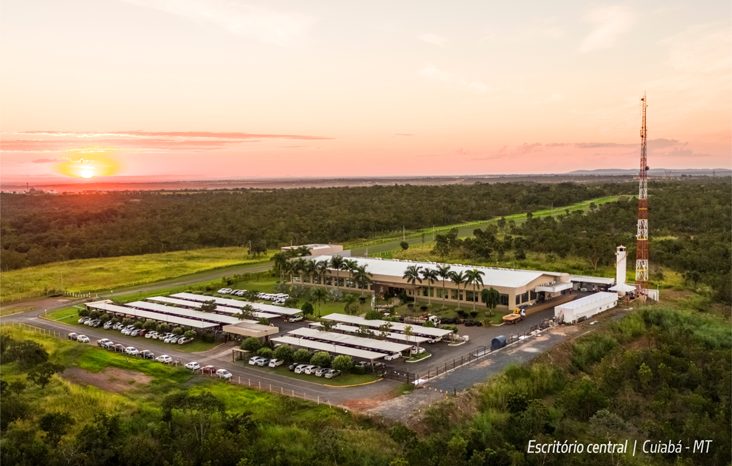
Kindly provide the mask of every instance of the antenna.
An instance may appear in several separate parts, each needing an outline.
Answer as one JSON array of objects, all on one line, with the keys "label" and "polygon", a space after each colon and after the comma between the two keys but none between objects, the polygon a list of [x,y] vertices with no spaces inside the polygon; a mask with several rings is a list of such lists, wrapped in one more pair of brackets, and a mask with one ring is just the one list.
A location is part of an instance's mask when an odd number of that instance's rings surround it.
[{"label": "antenna", "polygon": [[635,276],[637,296],[645,296],[647,293],[647,288],[649,268],[649,249],[648,240],[649,234],[648,211],[648,184],[647,141],[646,110],[647,108],[647,99],[645,93],[641,99],[642,119],[642,125],[640,133],[641,139],[641,147],[639,181],[638,211],[637,220],[636,271]]}]

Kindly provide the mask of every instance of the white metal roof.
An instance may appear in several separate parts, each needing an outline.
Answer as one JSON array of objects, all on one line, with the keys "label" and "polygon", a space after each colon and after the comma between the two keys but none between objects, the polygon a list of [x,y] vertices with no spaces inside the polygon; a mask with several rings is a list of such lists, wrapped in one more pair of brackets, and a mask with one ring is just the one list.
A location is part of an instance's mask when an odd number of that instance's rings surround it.
[{"label": "white metal roof", "polygon": [[324,319],[349,324],[374,328],[378,328],[385,324],[390,324],[389,330],[404,333],[406,327],[411,327],[411,332],[415,335],[435,337],[445,337],[453,332],[449,330],[402,323],[375,319],[369,320],[356,316],[334,313],[321,317]]},{"label": "white metal roof", "polygon": [[303,313],[298,309],[253,302],[234,299],[203,295],[186,292],[172,294],[172,297],[185,299],[193,301],[204,302],[213,300],[217,304],[238,308],[242,308],[247,305],[251,305],[256,310],[273,314],[290,316]]},{"label": "white metal roof", "polygon": [[128,315],[172,324],[201,329],[213,328],[219,325],[215,323],[202,321],[142,310],[116,305],[106,301],[94,302],[86,303],[86,306],[90,308],[118,314]]},{"label": "white metal roof", "polygon": [[635,291],[636,287],[628,284],[626,283],[622,283],[613,286],[609,288],[609,291],[611,291],[627,293],[634,291]]},{"label": "white metal roof", "polygon": [[[414,335],[408,336],[402,333],[391,332],[387,332],[386,337],[388,339],[408,342],[409,343],[423,343],[428,342],[430,338]],[[360,332],[360,327],[356,326],[339,323],[332,325],[332,329],[348,333],[356,334]],[[313,328],[318,328],[322,327],[322,323],[315,322],[308,325]],[[368,329],[376,335],[380,333],[380,332]]]},{"label": "white metal roof", "polygon": [[[223,324],[237,324],[243,321],[235,317],[199,311],[180,307],[170,306],[154,303],[142,301],[127,302],[127,306],[134,307],[140,309],[185,317]],[[254,321],[248,321],[252,323],[257,323]]]},{"label": "white metal roof", "polygon": [[[196,309],[200,309],[204,305],[204,301],[195,301],[184,299],[160,296],[146,298],[146,300],[156,302],[167,304],[172,304]],[[218,312],[230,315],[237,315],[241,312],[241,308],[237,308],[220,305],[216,305],[215,311]],[[252,313],[253,317],[258,318],[270,319],[279,317],[279,315],[263,312],[254,311]]]},{"label": "white metal roof", "polygon": [[546,285],[537,286],[535,289],[536,292],[559,292],[567,289],[571,289],[573,286],[573,284],[569,282],[565,283],[554,283]]},{"label": "white metal roof", "polygon": [[574,275],[570,275],[570,281],[572,282],[585,283],[589,283],[605,285],[611,285],[615,283],[615,278],[598,277],[592,276]]},{"label": "white metal roof", "polygon": [[372,351],[358,349],[340,345],[315,341],[289,336],[269,338],[271,342],[291,345],[315,350],[324,351],[331,353],[341,354],[372,361],[378,359],[383,358],[385,354]]},{"label": "white metal roof", "polygon": [[340,343],[349,346],[353,346],[372,349],[378,352],[394,353],[406,351],[410,349],[412,345],[391,342],[382,340],[320,330],[306,327],[302,327],[289,332],[288,335],[293,336],[299,336],[322,341]]},{"label": "white metal roof", "polygon": [[[438,265],[450,265],[452,271],[463,272],[474,269],[484,272],[482,279],[485,286],[493,286],[515,288],[527,285],[534,280],[544,275],[559,277],[566,274],[555,272],[536,271],[455,264],[446,264],[431,262],[420,262],[401,260],[355,257],[349,259],[356,261],[361,266],[366,266],[366,270],[375,275],[391,276],[401,280],[407,268],[414,265],[426,268],[436,269]],[[323,255],[311,258],[316,261],[323,260],[330,260],[331,255]]]},{"label": "white metal roof", "polygon": [[617,293],[611,292],[598,292],[560,305],[555,308],[556,311],[563,310],[570,310],[583,308],[588,305],[608,303],[619,300],[618,299]]}]

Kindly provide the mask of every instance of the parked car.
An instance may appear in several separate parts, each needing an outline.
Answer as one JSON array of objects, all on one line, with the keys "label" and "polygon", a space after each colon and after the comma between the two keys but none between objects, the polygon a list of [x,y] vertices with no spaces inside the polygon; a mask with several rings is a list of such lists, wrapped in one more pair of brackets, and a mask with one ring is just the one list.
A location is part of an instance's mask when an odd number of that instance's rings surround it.
[{"label": "parked car", "polygon": [[167,364],[171,363],[173,361],[172,357],[166,354],[164,354],[159,356],[155,359],[155,360],[162,363]]},{"label": "parked car", "polygon": [[314,371],[314,375],[318,377],[322,377],[324,376],[326,372],[330,370],[329,368],[321,368],[323,367],[319,368]]},{"label": "parked car", "polygon": [[306,364],[301,364],[295,367],[294,371],[296,374],[300,374],[304,372],[305,368],[306,368],[310,365]]},{"label": "parked car", "polygon": [[177,341],[178,344],[185,344],[190,342],[193,341],[193,338],[187,337],[180,337]]},{"label": "parked car", "polygon": [[384,360],[386,360],[390,361],[398,359],[400,356],[401,358],[401,353],[397,352],[384,356]]},{"label": "parked car", "polygon": [[108,350],[113,349],[115,344],[113,341],[109,340],[101,344],[101,347]]},{"label": "parked car", "polygon": [[140,334],[140,330],[138,329],[134,329],[129,332],[129,336],[136,337]]},{"label": "parked car", "polygon": [[248,362],[249,365],[256,365],[259,360],[264,358],[260,357],[262,356],[253,356],[252,358],[251,356]]},{"label": "parked car", "polygon": [[70,332],[67,336],[68,339],[71,340],[76,340],[78,336],[78,334],[74,332]]},{"label": "parked car", "polygon": [[89,343],[90,341],[89,337],[85,335],[82,334],[77,336],[76,341],[80,342],[81,343]]},{"label": "parked car", "polygon": [[87,322],[85,324],[91,327],[97,327],[101,326],[102,323],[100,319],[94,319]]},{"label": "parked car", "polygon": [[268,363],[268,367],[269,367],[273,368],[281,366],[283,363],[284,365],[284,360],[280,359],[271,359]]},{"label": "parked car", "polygon": [[126,347],[124,351],[125,353],[132,356],[136,356],[140,354],[140,352],[137,348],[130,346],[128,347]]},{"label": "parked car", "polygon": [[312,365],[308,365],[303,371],[306,375],[312,375],[318,368],[319,370],[319,366]]},{"label": "parked car", "polygon": [[264,367],[265,366],[269,363],[270,359],[265,357],[259,357],[261,358],[257,360],[255,364],[260,367]]},{"label": "parked car", "polygon": [[215,374],[218,377],[227,380],[227,381],[231,379],[233,375],[232,374],[232,373],[225,369],[218,369]]},{"label": "parked car", "polygon": [[204,374],[209,375],[214,375],[216,372],[216,367],[212,365],[206,365],[201,368],[201,372]]},{"label": "parked car", "polygon": [[97,345],[101,347],[103,347],[109,342],[111,342],[112,341],[106,338],[102,338],[102,339],[97,340]]},{"label": "parked car", "polygon": [[80,324],[84,324],[92,318],[89,317],[80,317],[77,322]]},{"label": "parked car", "polygon": [[232,290],[229,288],[222,288],[217,291],[217,293],[222,294],[229,294]]},{"label": "parked car", "polygon": [[116,322],[112,327],[112,329],[116,330],[120,330],[123,329],[124,325],[120,322]]},{"label": "parked car", "polygon": [[289,365],[288,368],[289,371],[295,371],[296,367],[298,367],[299,364],[297,363],[293,363]]},{"label": "parked car", "polygon": [[415,346],[410,349],[410,354],[412,355],[416,355],[421,354],[425,352],[425,349],[421,347],[417,347]]},{"label": "parked car", "polygon": [[143,336],[147,339],[153,338],[153,339],[157,338],[158,334],[156,331],[150,331],[152,332],[148,332]]},{"label": "parked car", "polygon": [[176,343],[178,340],[178,336],[173,334],[164,339],[164,342],[167,343]]},{"label": "parked car", "polygon": [[111,320],[109,320],[103,324],[103,328],[106,329],[111,329],[114,324],[113,323]]},{"label": "parked car", "polygon": [[125,346],[122,344],[115,344],[113,347],[114,351],[117,352],[124,352],[125,350]]},{"label": "parked car", "polygon": [[154,359],[155,357],[154,353],[149,350],[142,350],[139,355],[141,357],[145,359]]},{"label": "parked car", "polygon": [[195,361],[192,361],[185,364],[185,368],[189,369],[194,371],[200,369],[200,367],[201,367],[199,363]]},{"label": "parked car", "polygon": [[239,290],[234,293],[236,296],[243,297],[246,293],[246,291],[244,290]]},{"label": "parked car", "polygon": [[341,374],[341,371],[334,369],[329,369],[324,373],[324,377],[327,379],[331,379]]},{"label": "parked car", "polygon": [[288,322],[295,322],[302,321],[304,318],[305,317],[301,314],[297,314],[288,318]]},{"label": "parked car", "polygon": [[131,325],[124,327],[121,331],[122,334],[126,335],[130,335],[130,334],[135,328],[135,326],[134,325]]}]

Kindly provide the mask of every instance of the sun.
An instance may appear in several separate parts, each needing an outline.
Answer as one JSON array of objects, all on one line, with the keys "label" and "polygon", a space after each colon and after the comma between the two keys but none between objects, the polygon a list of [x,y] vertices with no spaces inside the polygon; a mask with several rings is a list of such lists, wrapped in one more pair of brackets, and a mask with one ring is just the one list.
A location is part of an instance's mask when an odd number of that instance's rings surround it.
[{"label": "sun", "polygon": [[77,175],[82,178],[88,179],[93,178],[96,174],[96,170],[95,166],[88,162],[89,161],[82,160],[80,164],[76,167]]},{"label": "sun", "polygon": [[111,151],[107,149],[86,148],[88,149],[78,149],[70,152],[67,159],[56,165],[55,170],[58,173],[69,177],[85,179],[113,176],[119,171],[119,163],[115,158],[111,156]]}]

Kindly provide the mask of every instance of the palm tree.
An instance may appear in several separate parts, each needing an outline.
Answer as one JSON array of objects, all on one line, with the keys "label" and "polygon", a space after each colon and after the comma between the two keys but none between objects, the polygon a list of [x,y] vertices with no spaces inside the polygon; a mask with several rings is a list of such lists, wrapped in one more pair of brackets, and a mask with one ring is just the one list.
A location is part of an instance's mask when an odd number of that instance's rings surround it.
[{"label": "palm tree", "polygon": [[353,306],[358,300],[358,299],[355,295],[351,294],[346,294],[343,299],[344,303],[345,303],[344,310],[348,315],[353,314],[354,308],[353,310]]},{"label": "palm tree", "polygon": [[361,294],[363,297],[363,290],[368,288],[368,286],[371,282],[371,278],[372,274],[366,271],[366,264],[361,266],[357,266],[352,272],[352,279],[357,287],[361,288]]},{"label": "palm tree", "polygon": [[298,258],[290,262],[290,282],[294,281],[294,276],[297,275],[300,277],[300,281],[302,282],[301,274],[304,270],[306,261],[304,260],[306,259]]},{"label": "palm tree", "polygon": [[417,285],[416,287],[417,282],[421,284],[422,283],[422,279],[420,275],[421,267],[422,266],[412,265],[407,267],[404,273],[402,278],[407,280],[408,283],[412,285],[415,289],[415,300],[416,302],[417,291],[416,293]]},{"label": "palm tree", "polygon": [[427,282],[428,288],[428,304],[431,304],[431,289],[433,284],[437,281],[438,277],[437,271],[435,269],[425,268],[421,270],[422,279]]},{"label": "palm tree", "polygon": [[313,291],[312,296],[313,300],[318,304],[318,311],[320,311],[320,304],[321,304],[326,301],[329,295],[328,291],[325,288],[319,287]]},{"label": "palm tree", "polygon": [[450,274],[450,280],[457,286],[458,294],[458,309],[460,309],[460,295],[459,293],[460,289],[460,285],[466,283],[466,277],[463,271],[456,272],[452,271]]},{"label": "palm tree", "polygon": [[284,252],[279,252],[273,255],[274,270],[280,274],[280,280],[283,281],[284,277],[285,269],[289,263],[288,259],[288,255]]},{"label": "palm tree", "polygon": [[315,262],[311,259],[303,259],[302,268],[302,270],[312,284],[313,278],[314,273],[315,275]]},{"label": "palm tree", "polygon": [[339,278],[339,273],[343,266],[344,260],[342,256],[338,255],[335,255],[330,258],[329,264],[330,268],[334,270],[336,275],[335,284],[336,288],[338,286]]},{"label": "palm tree", "polygon": [[319,284],[324,284],[324,276],[328,269],[329,263],[327,260],[320,260],[315,263],[315,273],[318,277]]},{"label": "palm tree", "polygon": [[446,288],[446,279],[450,278],[450,274],[451,266],[446,264],[441,264],[443,265],[438,265],[436,271],[438,276],[442,281],[442,299],[446,298],[445,294]]},{"label": "palm tree", "polygon": [[[407,325],[404,329],[404,333],[407,338],[407,342],[414,335],[413,333],[413,329],[411,325]],[[420,344],[418,339],[416,342],[417,350],[417,354],[419,354],[419,346]]]},{"label": "palm tree", "polygon": [[341,266],[341,270],[348,272],[352,275],[356,267],[358,267],[358,263],[356,260],[350,259],[343,259],[343,263]]},{"label": "palm tree", "polygon": [[486,274],[482,271],[477,269],[472,269],[465,272],[466,283],[466,287],[468,284],[472,285],[473,291],[473,311],[475,311],[477,300],[477,285],[483,285],[483,281],[482,276]]}]

